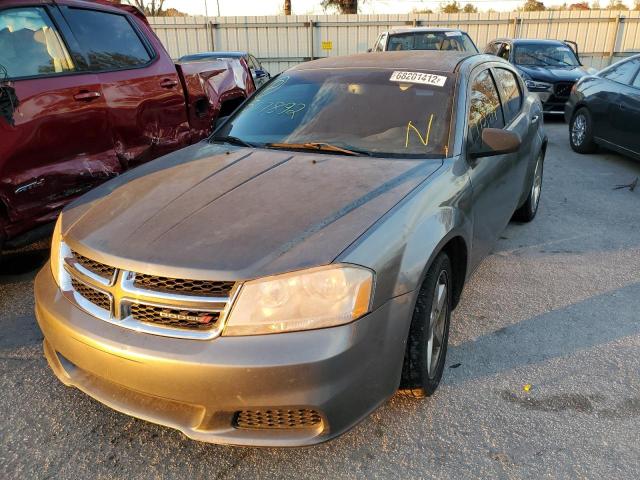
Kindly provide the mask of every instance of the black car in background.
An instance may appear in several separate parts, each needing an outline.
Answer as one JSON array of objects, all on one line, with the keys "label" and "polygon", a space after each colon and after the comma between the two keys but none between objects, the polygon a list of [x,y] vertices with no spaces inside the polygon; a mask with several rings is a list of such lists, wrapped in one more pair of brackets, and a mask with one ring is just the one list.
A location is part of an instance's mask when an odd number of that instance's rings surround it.
[{"label": "black car in background", "polygon": [[574,151],[581,153],[590,153],[596,150],[597,144],[640,160],[640,55],[635,55],[613,65],[592,76],[585,77],[576,84],[566,105],[565,118],[569,122],[570,144]]},{"label": "black car in background", "polygon": [[496,55],[511,62],[522,76],[529,91],[538,94],[543,104],[543,111],[547,114],[564,114],[565,103],[568,99],[573,85],[581,78],[595,71],[587,68],[582,65],[576,52],[567,42],[555,40],[509,39],[503,38],[491,41],[485,49],[485,53]]}]

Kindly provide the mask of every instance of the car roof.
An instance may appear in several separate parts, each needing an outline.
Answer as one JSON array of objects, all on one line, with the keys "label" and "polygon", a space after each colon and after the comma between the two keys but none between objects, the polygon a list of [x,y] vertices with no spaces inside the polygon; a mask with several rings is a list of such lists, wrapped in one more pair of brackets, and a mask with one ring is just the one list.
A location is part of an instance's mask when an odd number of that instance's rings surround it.
[{"label": "car roof", "polygon": [[330,57],[303,63],[293,67],[289,70],[310,70],[330,68],[354,69],[361,68],[398,69],[407,69],[426,70],[442,72],[454,72],[459,64],[464,60],[478,54],[470,52],[459,52],[424,50],[405,50],[403,51],[381,52],[367,53],[343,56]]},{"label": "car roof", "polygon": [[181,58],[205,58],[209,57],[228,58],[239,58],[248,55],[248,53],[243,51],[212,51],[210,52],[203,52],[194,54],[190,54],[182,56]]},{"label": "car roof", "polygon": [[497,38],[491,42],[496,42],[500,41],[505,42],[510,42],[516,45],[532,44],[536,44],[545,45],[543,44],[552,45],[566,45],[565,41],[553,39],[532,39],[520,38],[516,39],[510,38]]},{"label": "car roof", "polygon": [[462,30],[455,28],[429,27],[402,27],[398,28],[392,29],[382,33],[386,33],[391,35],[395,34],[404,33],[421,33],[432,32],[436,33],[447,32],[456,32],[467,33]]}]

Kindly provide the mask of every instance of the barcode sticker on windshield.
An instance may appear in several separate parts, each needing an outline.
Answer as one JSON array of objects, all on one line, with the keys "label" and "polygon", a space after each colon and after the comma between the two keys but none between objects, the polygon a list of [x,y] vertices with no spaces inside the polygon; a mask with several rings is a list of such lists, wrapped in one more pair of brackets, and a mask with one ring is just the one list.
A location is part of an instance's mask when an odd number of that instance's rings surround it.
[{"label": "barcode sticker on windshield", "polygon": [[394,71],[390,77],[390,81],[423,84],[443,87],[446,81],[447,77],[433,74],[418,72],[398,71]]}]

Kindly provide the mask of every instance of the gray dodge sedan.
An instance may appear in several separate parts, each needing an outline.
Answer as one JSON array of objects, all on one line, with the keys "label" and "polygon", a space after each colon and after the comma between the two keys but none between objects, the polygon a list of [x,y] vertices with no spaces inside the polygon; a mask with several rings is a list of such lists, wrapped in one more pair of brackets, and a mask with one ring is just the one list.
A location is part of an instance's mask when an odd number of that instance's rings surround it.
[{"label": "gray dodge sedan", "polygon": [[44,352],[54,373],[65,385],[74,386],[116,410],[177,429],[193,439],[219,443],[281,446],[308,445],[328,440],[350,429],[398,390],[418,398],[434,394],[443,373],[451,313],[459,301],[464,284],[512,217],[524,222],[534,219],[540,196],[546,142],[539,99],[529,94],[511,64],[492,56],[411,51],[338,57],[301,64],[273,79],[219,126],[212,138],[128,172],[88,193],[63,211],[55,229],[50,263],[39,273],[35,287],[37,320],[44,334]]}]

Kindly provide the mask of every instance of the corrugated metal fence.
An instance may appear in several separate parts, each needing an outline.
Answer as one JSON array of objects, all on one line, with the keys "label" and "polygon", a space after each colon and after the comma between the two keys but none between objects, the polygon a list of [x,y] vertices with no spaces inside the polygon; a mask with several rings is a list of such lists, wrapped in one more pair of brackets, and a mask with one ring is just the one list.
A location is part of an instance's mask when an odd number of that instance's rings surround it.
[{"label": "corrugated metal fence", "polygon": [[463,14],[345,15],[254,16],[250,17],[150,17],[150,23],[174,59],[185,54],[214,50],[247,50],[260,59],[269,71],[276,73],[298,63],[316,58],[365,52],[372,46],[381,31],[408,26],[456,27],[467,31],[481,50],[492,39],[504,36],[524,38],[547,38],[576,41],[584,63],[598,69],[621,57],[640,51],[640,11],[618,12],[595,10],[587,11],[504,12]]}]

